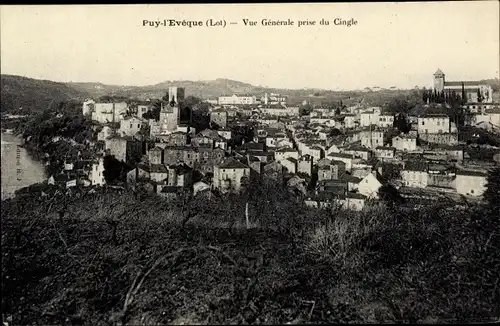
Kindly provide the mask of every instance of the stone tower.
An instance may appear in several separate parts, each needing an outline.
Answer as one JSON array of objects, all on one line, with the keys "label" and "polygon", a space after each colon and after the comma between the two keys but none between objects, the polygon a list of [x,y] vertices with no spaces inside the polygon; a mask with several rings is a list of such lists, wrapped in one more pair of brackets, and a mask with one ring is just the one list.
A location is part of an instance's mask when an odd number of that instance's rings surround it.
[{"label": "stone tower", "polygon": [[175,131],[180,121],[179,106],[176,104],[172,106],[170,103],[162,103],[160,114],[160,133],[169,133]]},{"label": "stone tower", "polygon": [[176,87],[169,87],[168,92],[168,101],[170,102],[174,102],[177,104],[180,102],[184,101],[185,97],[185,90],[184,88]]},{"label": "stone tower", "polygon": [[434,90],[438,91],[436,92],[441,92],[444,90],[445,80],[445,75],[439,68],[434,74]]}]

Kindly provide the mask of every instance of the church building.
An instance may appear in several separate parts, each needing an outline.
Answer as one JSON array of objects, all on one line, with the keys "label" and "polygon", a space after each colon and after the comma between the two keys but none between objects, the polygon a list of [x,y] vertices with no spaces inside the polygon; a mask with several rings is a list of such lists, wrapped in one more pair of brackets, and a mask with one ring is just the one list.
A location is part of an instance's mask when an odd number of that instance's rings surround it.
[{"label": "church building", "polygon": [[491,85],[489,85],[476,81],[445,81],[445,75],[439,68],[434,74],[434,90],[439,93],[443,92],[446,93],[450,93],[454,92],[461,97],[464,91],[466,99],[465,99],[467,103],[491,103],[493,102],[492,93],[493,93]]}]

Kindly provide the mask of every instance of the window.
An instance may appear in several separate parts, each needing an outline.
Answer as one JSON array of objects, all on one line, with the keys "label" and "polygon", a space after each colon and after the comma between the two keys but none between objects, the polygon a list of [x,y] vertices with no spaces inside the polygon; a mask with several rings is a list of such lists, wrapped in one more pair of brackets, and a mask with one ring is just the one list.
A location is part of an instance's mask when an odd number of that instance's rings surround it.
[{"label": "window", "polygon": [[438,122],[437,120],[437,126],[441,125],[440,124],[439,120]]},{"label": "window", "polygon": [[425,125],[425,123],[426,122],[422,121],[422,125]]},{"label": "window", "polygon": [[472,188],[471,190],[471,194],[474,194],[474,190]]},{"label": "window", "polygon": [[130,128],[132,128],[132,123],[130,123]]}]

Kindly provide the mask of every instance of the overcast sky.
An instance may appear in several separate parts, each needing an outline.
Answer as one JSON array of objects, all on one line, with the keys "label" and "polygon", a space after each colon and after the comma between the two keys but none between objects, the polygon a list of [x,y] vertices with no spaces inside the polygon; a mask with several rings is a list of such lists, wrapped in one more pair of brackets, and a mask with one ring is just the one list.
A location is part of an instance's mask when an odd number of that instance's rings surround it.
[{"label": "overcast sky", "polygon": [[[176,5],[14,6],[1,6],[1,74],[12,74],[57,81],[99,82],[119,85],[151,85],[167,80],[210,80],[218,78],[227,78],[264,86],[282,88],[294,88],[357,89],[376,86],[405,88],[432,85],[432,74],[439,68],[443,70],[448,80],[472,80],[499,77],[499,1],[472,1],[467,2],[410,3],[302,4],[202,5],[196,4]],[[207,18],[222,19],[239,23],[224,28],[142,27],[143,20],[182,19],[206,22]],[[263,18],[278,20],[316,20],[341,18],[358,20],[358,25],[349,28],[340,26],[268,27],[259,25]],[[245,27],[241,21],[246,18],[260,22],[256,27]]]}]

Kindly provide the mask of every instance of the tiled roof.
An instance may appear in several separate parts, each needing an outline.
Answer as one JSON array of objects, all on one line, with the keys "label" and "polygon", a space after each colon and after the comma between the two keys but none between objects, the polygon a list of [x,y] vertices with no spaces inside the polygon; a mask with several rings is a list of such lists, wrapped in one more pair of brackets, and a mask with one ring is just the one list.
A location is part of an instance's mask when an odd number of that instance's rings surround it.
[{"label": "tiled roof", "polygon": [[160,147],[156,146],[155,147],[149,150],[150,151],[162,151],[164,150]]},{"label": "tiled roof", "polygon": [[363,199],[363,200],[367,199],[367,197],[361,194],[352,192],[347,192],[346,196],[347,198],[358,199]]},{"label": "tiled roof", "polygon": [[376,150],[389,150],[393,151],[397,149],[393,147],[390,147],[378,146],[377,145]]},{"label": "tiled roof", "polygon": [[409,161],[405,162],[405,168],[403,169],[410,171],[427,171],[428,167],[428,163],[426,161],[416,160],[411,160],[413,161]]},{"label": "tiled roof", "polygon": [[344,182],[358,183],[362,181],[362,179],[348,174],[342,174],[339,179],[340,180]]},{"label": "tiled roof", "polygon": [[445,81],[444,86],[462,86],[462,84],[465,86],[476,86],[483,85],[486,83],[482,83],[478,81]]},{"label": "tiled roof", "polygon": [[461,171],[457,171],[456,173],[457,175],[470,176],[486,177],[487,175],[488,174],[483,172],[477,171],[467,171],[463,170]]},{"label": "tiled roof", "polygon": [[444,73],[440,70],[442,69],[437,69],[437,71],[433,74],[436,75],[444,75]]},{"label": "tiled roof", "polygon": [[249,167],[233,158],[229,158],[225,160],[219,165],[219,168],[230,169],[244,169]]},{"label": "tiled roof", "polygon": [[153,173],[168,173],[168,170],[166,166],[162,164],[151,164],[150,167],[150,172]]},{"label": "tiled roof", "polygon": [[289,147],[284,147],[279,149],[278,149],[274,152],[279,152],[283,153],[288,152],[296,152],[298,151]]},{"label": "tiled roof", "polygon": [[449,118],[449,116],[443,113],[430,113],[419,116],[419,118]]},{"label": "tiled roof", "polygon": [[330,157],[347,158],[353,159],[353,155],[349,154],[337,153],[331,153],[327,155]]}]

